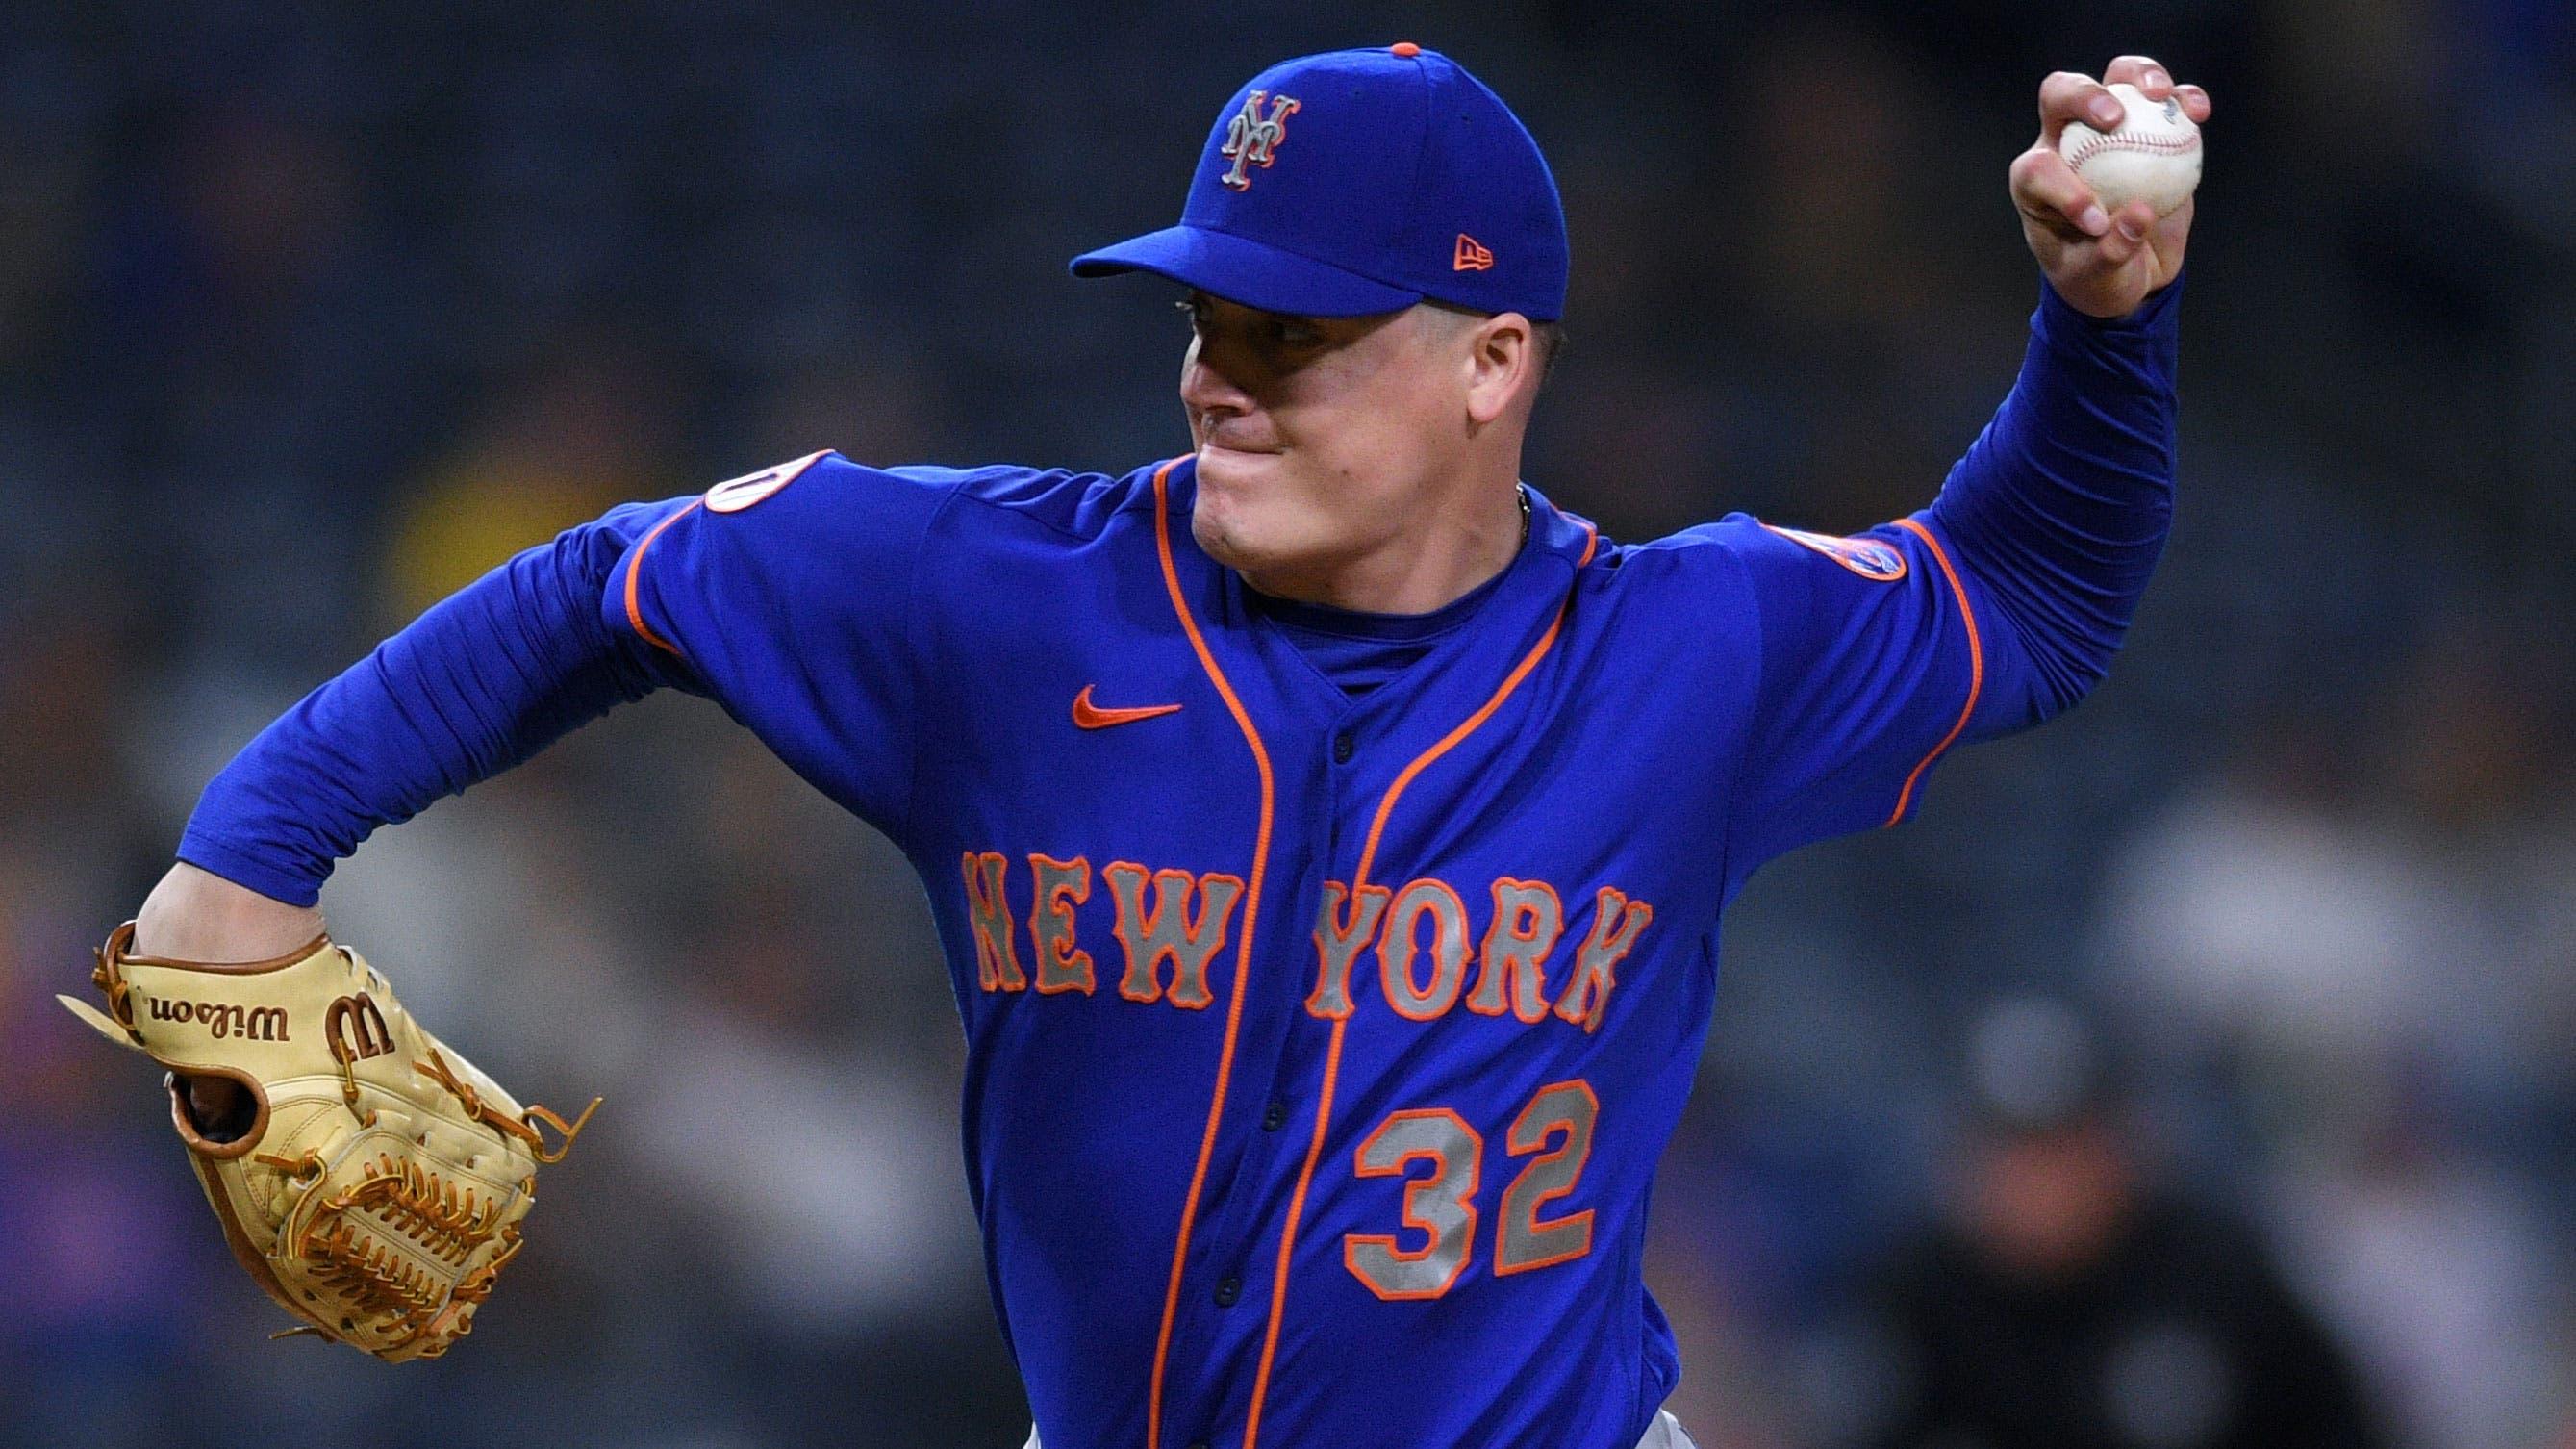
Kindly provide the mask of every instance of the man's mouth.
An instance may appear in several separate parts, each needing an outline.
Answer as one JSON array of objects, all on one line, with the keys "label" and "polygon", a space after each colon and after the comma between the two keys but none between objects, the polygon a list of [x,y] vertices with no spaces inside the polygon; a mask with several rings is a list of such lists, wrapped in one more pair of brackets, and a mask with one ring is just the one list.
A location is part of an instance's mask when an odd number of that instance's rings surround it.
[{"label": "man's mouth", "polygon": [[1248,454],[1274,454],[1282,450],[1275,444],[1266,444],[1242,431],[1243,418],[1208,413],[1194,418],[1197,425],[1195,431],[1202,449]]}]

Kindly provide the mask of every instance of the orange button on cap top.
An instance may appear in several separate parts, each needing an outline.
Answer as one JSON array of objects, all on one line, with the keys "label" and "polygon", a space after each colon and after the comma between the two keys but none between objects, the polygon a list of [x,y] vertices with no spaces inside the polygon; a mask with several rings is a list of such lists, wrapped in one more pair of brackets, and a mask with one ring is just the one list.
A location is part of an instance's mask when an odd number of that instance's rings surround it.
[{"label": "orange button on cap top", "polygon": [[1391,53],[1397,57],[1411,58],[1419,55],[1421,50],[1418,44],[1409,41],[1397,43],[1390,47]]}]

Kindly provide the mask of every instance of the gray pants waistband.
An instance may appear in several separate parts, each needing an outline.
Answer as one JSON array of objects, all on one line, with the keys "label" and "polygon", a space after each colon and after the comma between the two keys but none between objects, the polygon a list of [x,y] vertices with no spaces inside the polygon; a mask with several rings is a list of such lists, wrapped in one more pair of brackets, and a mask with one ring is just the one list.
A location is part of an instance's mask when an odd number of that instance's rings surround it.
[{"label": "gray pants waistband", "polygon": [[[1659,1411],[1658,1416],[1638,1442],[1636,1449],[1697,1449],[1671,1412]],[[1036,1431],[1034,1428],[1025,1449],[1043,1449]]]}]

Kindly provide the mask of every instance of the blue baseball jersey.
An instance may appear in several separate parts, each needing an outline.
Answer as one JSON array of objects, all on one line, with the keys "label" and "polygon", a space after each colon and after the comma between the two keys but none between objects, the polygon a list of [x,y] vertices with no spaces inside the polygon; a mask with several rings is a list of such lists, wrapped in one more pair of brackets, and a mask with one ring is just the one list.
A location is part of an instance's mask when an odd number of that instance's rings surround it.
[{"label": "blue baseball jersey", "polygon": [[207,787],[181,857],[279,899],[302,902],[367,831],[499,770],[611,705],[668,684],[714,697],[803,777],[900,843],[927,886],[969,1046],[962,1133],[995,1303],[1049,1449],[1390,1445],[1413,1449],[1626,1449],[1679,1376],[1673,1336],[1641,1280],[1651,1178],[1690,1088],[1715,993],[1720,911],[1761,863],[1804,842],[1905,819],[1945,751],[2067,707],[2104,671],[2161,547],[2172,505],[2175,327],[2173,287],[2126,320],[2098,322],[2044,294],[2020,382],[1928,511],[1849,539],[1734,517],[1639,546],[1613,543],[1533,490],[1527,541],[1466,614],[1351,666],[1317,656],[1315,618],[1258,599],[1192,541],[1189,459],[1110,476],[1024,469],[868,468],[824,452],[670,502],[629,505],[518,557],[438,607],[273,724]]},{"label": "blue baseball jersey", "polygon": [[645,527],[604,599],[607,615],[740,719],[807,779],[899,841],[927,884],[969,1044],[963,1133],[996,1303],[1049,1445],[1630,1445],[1677,1378],[1673,1337],[1640,1281],[1650,1180],[1690,1088],[1714,993],[1719,911],[1760,862],[1799,842],[1902,818],[1947,746],[2024,719],[1987,660],[1976,599],[1924,518],[1843,540],[1783,531],[1740,517],[1632,548],[1535,496],[1530,537],[1468,626],[1359,699],[1327,680],[1191,539],[1189,460],[1113,477],[1027,470],[870,469],[827,454],[726,485]]}]

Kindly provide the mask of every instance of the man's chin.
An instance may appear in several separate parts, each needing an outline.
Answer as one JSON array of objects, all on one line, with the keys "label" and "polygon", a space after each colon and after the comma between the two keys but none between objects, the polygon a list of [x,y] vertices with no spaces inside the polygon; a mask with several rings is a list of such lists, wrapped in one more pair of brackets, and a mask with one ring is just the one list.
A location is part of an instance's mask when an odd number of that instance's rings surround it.
[{"label": "man's chin", "polygon": [[1255,573],[1280,566],[1294,551],[1283,552],[1276,531],[1260,527],[1257,520],[1246,518],[1238,511],[1219,504],[1211,507],[1203,493],[1191,517],[1192,535],[1203,553],[1217,562],[1238,572]]},{"label": "man's chin", "polygon": [[1258,552],[1247,547],[1241,531],[1205,507],[1203,497],[1200,508],[1194,509],[1191,521],[1192,535],[1202,552],[1220,564],[1239,570],[1258,567],[1260,559]]},{"label": "man's chin", "polygon": [[1293,494],[1292,481],[1276,472],[1279,455],[1204,447],[1200,452],[1191,522],[1193,537],[1207,556],[1239,572],[1254,573],[1293,565],[1307,558],[1321,540],[1313,536],[1313,520],[1303,518],[1288,500]]}]

